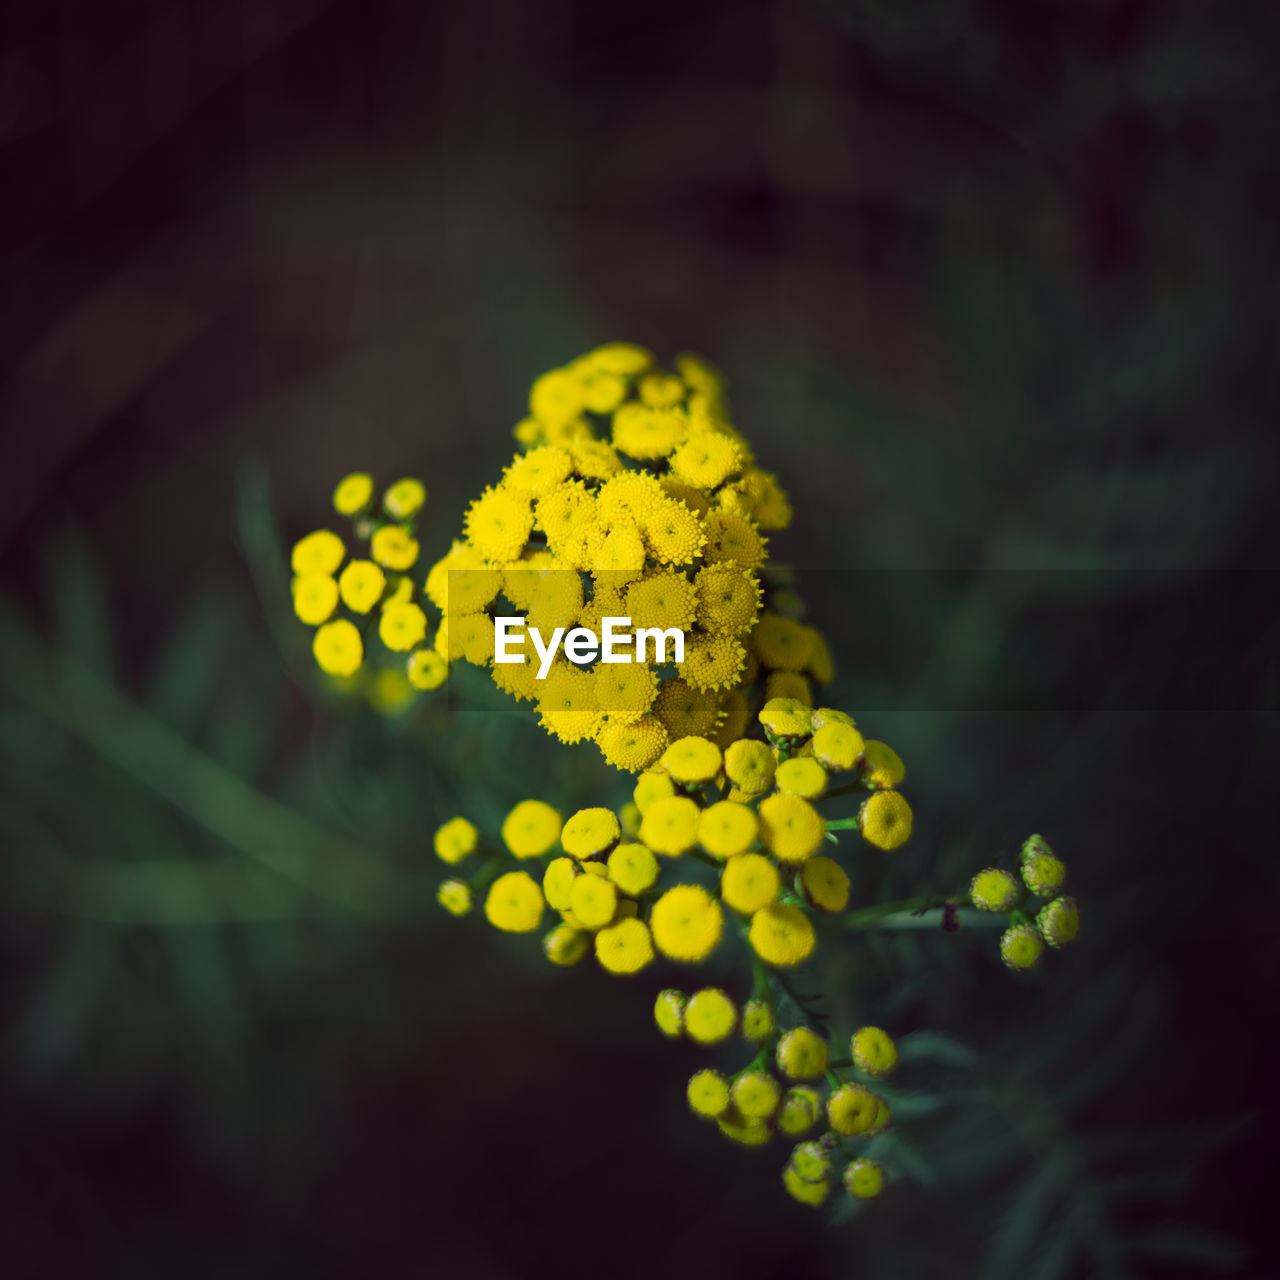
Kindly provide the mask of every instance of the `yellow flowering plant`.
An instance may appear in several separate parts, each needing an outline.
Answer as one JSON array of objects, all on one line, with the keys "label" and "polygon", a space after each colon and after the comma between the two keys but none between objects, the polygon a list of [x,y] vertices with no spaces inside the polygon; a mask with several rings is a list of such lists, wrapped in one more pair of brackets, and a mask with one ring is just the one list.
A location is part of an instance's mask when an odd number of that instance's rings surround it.
[{"label": "yellow flowering plant", "polygon": [[[791,501],[731,422],[721,376],[705,361],[686,354],[665,371],[638,345],[612,342],[538,378],[514,433],[520,448],[499,479],[469,505],[457,540],[424,567],[415,522],[428,497],[421,481],[403,478],[382,491],[362,472],[339,481],[332,502],[347,531],[314,530],[292,549],[294,612],[314,631],[314,658],[329,678],[349,681],[362,671],[393,672],[416,694],[442,688],[457,663],[476,669],[504,695],[529,706],[548,736],[563,744],[589,742],[629,781],[612,796],[565,814],[555,796],[521,799],[492,833],[455,814],[435,831],[434,850],[451,871],[437,893],[443,911],[461,917],[477,906],[498,931],[541,934],[545,958],[560,968],[594,960],[607,973],[627,977],[657,966],[729,962],[738,977],[660,992],[652,1012],[660,1034],[721,1052],[740,1039],[749,1046],[736,1070],[703,1067],[688,1083],[688,1106],[732,1141],[758,1147],[778,1138],[795,1143],[781,1177],[794,1200],[819,1207],[838,1186],[856,1203],[878,1196],[895,1164],[885,1138],[898,1094],[883,1083],[899,1064],[899,1045],[889,1030],[868,1025],[835,1035],[793,974],[850,933],[937,915],[945,931],[962,922],[1001,924],[998,953],[1010,970],[1024,971],[1077,936],[1077,902],[1064,894],[1065,868],[1040,835],[1029,837],[1015,866],[980,868],[964,891],[885,902],[854,901],[859,861],[893,854],[914,834],[901,756],[864,733],[848,710],[824,705],[820,690],[834,678],[833,650],[768,557],[769,539],[791,523]],[[622,619],[636,630],[635,660],[609,657],[609,625]],[[607,638],[586,653],[580,636]]]}]

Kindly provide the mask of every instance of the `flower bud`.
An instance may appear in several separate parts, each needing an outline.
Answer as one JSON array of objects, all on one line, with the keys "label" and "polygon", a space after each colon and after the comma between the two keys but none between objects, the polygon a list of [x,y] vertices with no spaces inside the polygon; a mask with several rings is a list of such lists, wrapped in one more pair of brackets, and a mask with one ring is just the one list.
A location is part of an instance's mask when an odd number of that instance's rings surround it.
[{"label": "flower bud", "polygon": [[859,1199],[871,1199],[877,1197],[882,1192],[885,1180],[883,1168],[877,1162],[864,1158],[852,1160],[844,1171],[843,1182],[845,1189],[850,1196]]},{"label": "flower bud", "polygon": [[898,1052],[893,1040],[882,1028],[867,1026],[855,1033],[851,1040],[851,1057],[860,1069],[873,1076],[884,1076],[893,1071],[897,1064]]},{"label": "flower bud", "polygon": [[1060,891],[1065,878],[1065,868],[1063,863],[1051,854],[1037,853],[1024,860],[1021,868],[1023,881],[1032,892],[1041,897],[1051,897]]},{"label": "flower bud", "polygon": [[975,874],[970,885],[970,895],[974,905],[980,910],[991,912],[1006,912],[1012,909],[1018,897],[1018,884],[1009,872],[996,868],[989,868]]},{"label": "flower bud", "polygon": [[684,1011],[687,997],[681,992],[674,989],[663,989],[656,998],[654,1009],[655,1023],[664,1036],[674,1039],[682,1035],[684,1027]]},{"label": "flower bud", "polygon": [[1019,971],[1030,969],[1040,960],[1044,947],[1041,936],[1034,927],[1028,924],[1011,926],[1002,935],[1000,942],[1000,950],[1003,961],[1009,968]]},{"label": "flower bud", "polygon": [[444,909],[454,916],[464,916],[470,912],[473,906],[471,889],[467,883],[458,879],[447,879],[440,884],[437,891],[437,900]]},{"label": "flower bud", "polygon": [[1043,907],[1036,917],[1036,924],[1041,934],[1050,947],[1058,950],[1075,940],[1079,929],[1079,911],[1075,899],[1070,897],[1058,897]]}]

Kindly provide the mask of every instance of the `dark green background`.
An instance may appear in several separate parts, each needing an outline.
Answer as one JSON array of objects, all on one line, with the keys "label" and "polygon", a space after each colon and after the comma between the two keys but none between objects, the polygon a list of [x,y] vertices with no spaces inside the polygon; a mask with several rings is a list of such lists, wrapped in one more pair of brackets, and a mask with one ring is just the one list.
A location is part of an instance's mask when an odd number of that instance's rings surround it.
[{"label": "dark green background", "polygon": [[[873,2],[614,6],[563,3],[25,3],[5,7],[0,48],[3,470],[0,474],[0,814],[0,1264],[6,1275],[971,1276],[1273,1274],[1263,1228],[1277,1171],[1267,1138],[1277,952],[1273,812],[1277,695],[1275,374],[1277,165],[1274,25],[1266,4]],[[858,856],[857,899],[956,889],[969,872],[1041,829],[1069,863],[1086,921],[1080,945],[1021,982],[999,969],[989,931],[824,944],[815,974],[837,1023],[946,1030],[978,1052],[912,1066],[903,1081],[932,1097],[900,1125],[918,1160],[874,1210],[831,1229],[780,1191],[781,1148],[734,1150],[684,1113],[683,1082],[701,1055],[661,1042],[648,1017],[658,969],[630,983],[548,970],[535,946],[435,910],[431,830],[460,809],[491,822],[522,795],[619,802],[625,789],[589,748],[552,751],[527,717],[494,714],[471,683],[393,723],[323,692],[288,609],[284,543],[324,521],[332,482],[353,467],[428,480],[425,544],[443,551],[469,501],[506,461],[530,379],[612,337],[704,353],[726,368],[737,421],[794,497],[796,524],[771,549],[792,566],[841,667],[833,698],[906,756],[917,837],[893,860]],[[240,778],[308,820],[298,844],[328,867],[333,835],[357,844],[395,909],[353,912],[253,861],[279,814],[236,792]],[[236,840],[210,834],[201,812],[234,822]]]}]

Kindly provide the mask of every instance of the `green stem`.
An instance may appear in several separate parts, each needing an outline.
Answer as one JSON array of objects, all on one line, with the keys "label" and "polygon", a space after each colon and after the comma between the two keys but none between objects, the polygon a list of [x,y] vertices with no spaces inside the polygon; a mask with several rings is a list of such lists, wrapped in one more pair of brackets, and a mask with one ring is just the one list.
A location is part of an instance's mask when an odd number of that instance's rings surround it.
[{"label": "green stem", "polygon": [[850,911],[844,914],[843,919],[846,928],[856,929],[872,925],[892,915],[922,911],[942,906],[946,900],[935,895],[928,895],[914,898],[892,901]]}]

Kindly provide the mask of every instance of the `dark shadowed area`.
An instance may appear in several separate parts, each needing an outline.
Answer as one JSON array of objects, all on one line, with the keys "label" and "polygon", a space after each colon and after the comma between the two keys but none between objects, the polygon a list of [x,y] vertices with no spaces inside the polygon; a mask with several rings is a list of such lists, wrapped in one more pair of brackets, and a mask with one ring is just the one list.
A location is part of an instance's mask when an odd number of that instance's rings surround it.
[{"label": "dark shadowed area", "polygon": [[[0,983],[0,1273],[6,1276],[908,1277],[988,1280],[1274,1274],[1271,1019],[1280,975],[1274,823],[1280,636],[1276,519],[1277,25],[1266,3],[1174,0],[846,0],[617,6],[577,2],[13,0],[0,20]],[[989,929],[827,935],[804,978],[836,1020],[947,1033],[909,1079],[919,1098],[899,1116],[905,1173],[873,1206],[834,1224],[782,1193],[785,1146],[739,1149],[687,1114],[684,1083],[707,1054],[659,1037],[653,995],[689,975],[659,964],[630,981],[547,965],[536,943],[439,910],[432,832],[460,811],[494,828],[517,799],[621,805],[631,785],[591,748],[554,746],[529,714],[497,714],[466,680],[393,716],[324,685],[289,605],[288,545],[327,520],[334,481],[352,470],[425,477],[424,556],[443,554],[469,503],[509,462],[534,377],[612,338],[705,355],[726,371],[736,423],[791,494],[797,517],[769,548],[796,576],[839,666],[829,697],[904,756],[916,835],[854,876],[855,903],[951,891],[1038,830],[1068,862],[1085,920],[1080,943],[1021,979],[1001,968]],[[284,845],[327,873],[284,875],[264,852]],[[714,957],[699,982],[739,981]]]}]

